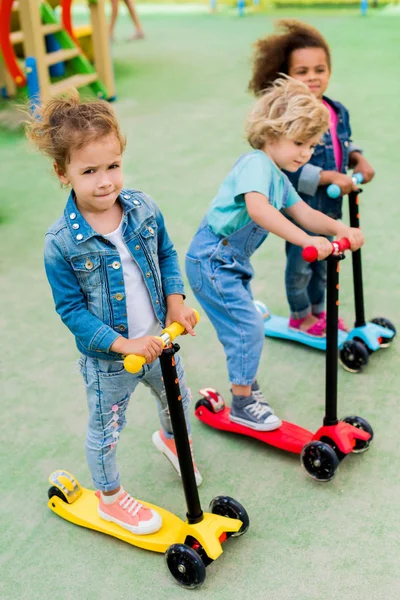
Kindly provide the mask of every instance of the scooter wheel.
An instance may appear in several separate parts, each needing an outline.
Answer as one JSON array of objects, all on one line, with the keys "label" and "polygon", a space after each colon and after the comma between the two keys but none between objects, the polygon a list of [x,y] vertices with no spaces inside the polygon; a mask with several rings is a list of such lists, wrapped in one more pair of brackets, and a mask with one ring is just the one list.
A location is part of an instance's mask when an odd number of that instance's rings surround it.
[{"label": "scooter wheel", "polygon": [[56,496],[66,503],[68,503],[68,501],[66,497],[62,491],[57,487],[55,486],[53,486],[48,489],[48,498],[50,499],[55,496]]},{"label": "scooter wheel", "polygon": [[314,479],[321,482],[327,482],[333,479],[336,470],[339,464],[339,460],[334,450],[327,443],[316,440],[308,443],[303,447],[301,454],[301,463],[309,475]]},{"label": "scooter wheel", "polygon": [[341,419],[341,421],[345,422],[370,434],[370,440],[361,440],[357,439],[355,445],[353,449],[353,453],[360,453],[364,452],[368,450],[372,442],[374,435],[373,429],[367,421],[361,417],[357,416],[351,416]]},{"label": "scooter wheel", "polygon": [[211,402],[207,399],[205,398],[201,398],[203,399],[200,399],[196,402],[195,407],[196,410],[201,407],[204,407],[210,411],[210,412],[214,412]]},{"label": "scooter wheel", "polygon": [[248,514],[245,508],[237,501],[231,497],[227,496],[218,496],[212,500],[209,506],[210,513],[231,518],[241,520],[243,524],[238,532],[227,532],[227,537],[238,537],[246,533],[249,528],[250,522]]},{"label": "scooter wheel", "polygon": [[165,551],[165,560],[170,573],[175,580],[183,587],[187,589],[192,589],[202,585],[206,577],[206,568],[200,556],[194,549],[187,545],[183,544],[173,544]]},{"label": "scooter wheel", "polygon": [[368,364],[369,354],[365,345],[361,342],[357,340],[352,339],[346,341],[341,348],[339,354],[339,361],[343,368],[349,372],[354,373],[359,373],[362,369],[362,368]]},{"label": "scooter wheel", "polygon": [[393,336],[389,338],[382,337],[381,340],[380,347],[383,348],[388,348],[391,344],[393,341],[396,334],[396,329],[392,322],[390,320],[383,317],[379,317],[372,319],[372,323],[376,324],[382,327],[390,330],[394,332]]}]

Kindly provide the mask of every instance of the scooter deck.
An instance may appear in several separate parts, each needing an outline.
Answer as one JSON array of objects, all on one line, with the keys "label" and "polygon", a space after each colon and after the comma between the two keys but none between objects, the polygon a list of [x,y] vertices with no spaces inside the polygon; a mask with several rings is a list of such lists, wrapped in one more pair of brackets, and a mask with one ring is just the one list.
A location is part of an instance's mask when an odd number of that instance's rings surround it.
[{"label": "scooter deck", "polygon": [[164,552],[173,543],[184,543],[187,533],[187,524],[175,515],[159,507],[146,502],[145,505],[156,510],[162,518],[162,528],[154,534],[144,535],[136,535],[124,529],[118,525],[104,520],[98,515],[98,500],[94,491],[81,487],[82,494],[71,504],[65,502],[57,496],[52,496],[48,502],[48,507],[61,517],[79,526],[89,528],[114,537],[135,546],[148,550],[159,552]]},{"label": "scooter deck", "polygon": [[[326,350],[326,337],[314,337],[299,330],[294,330],[289,327],[289,318],[272,315],[264,321],[264,328],[265,336],[289,340],[301,343],[314,348],[324,351]],[[346,341],[348,334],[345,332],[339,329],[338,334],[338,348]]]},{"label": "scooter deck", "polygon": [[219,412],[215,413],[202,405],[196,409],[195,414],[199,420],[216,429],[244,435],[251,437],[270,445],[293,453],[300,454],[304,445],[312,440],[314,436],[312,432],[289,422],[283,421],[281,427],[273,431],[258,431],[233,422],[229,418],[230,408],[226,407]]}]

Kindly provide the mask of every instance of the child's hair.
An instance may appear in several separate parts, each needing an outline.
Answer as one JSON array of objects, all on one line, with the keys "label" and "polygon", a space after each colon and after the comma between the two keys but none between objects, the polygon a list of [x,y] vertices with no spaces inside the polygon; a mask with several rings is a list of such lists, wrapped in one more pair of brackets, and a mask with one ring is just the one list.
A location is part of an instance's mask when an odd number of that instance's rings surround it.
[{"label": "child's hair", "polygon": [[121,146],[121,154],[125,148],[126,140],[122,134],[114,111],[106,101],[99,100],[82,102],[79,98],[78,92],[72,92],[66,97],[52,99],[46,104],[38,108],[26,124],[25,131],[28,139],[32,141],[40,151],[52,159],[61,173],[65,173],[66,167],[70,161],[71,153],[94,141],[102,138],[111,134],[115,134]]},{"label": "child's hair", "polygon": [[329,111],[311,92],[307,86],[301,82],[292,78],[286,77],[276,80],[256,102],[248,118],[246,127],[247,139],[253,148],[260,149],[269,141],[285,136],[293,140],[303,142],[317,135],[322,135],[329,127]]},{"label": "child's hair", "polygon": [[280,73],[288,75],[290,56],[295,50],[307,48],[321,48],[325,52],[329,69],[331,71],[331,56],[328,44],[324,37],[312,26],[293,19],[282,19],[277,22],[276,27],[277,32],[262,39],[258,40],[255,44],[255,50],[253,58],[253,69],[252,78],[249,84],[249,90],[258,95],[277,79]]}]

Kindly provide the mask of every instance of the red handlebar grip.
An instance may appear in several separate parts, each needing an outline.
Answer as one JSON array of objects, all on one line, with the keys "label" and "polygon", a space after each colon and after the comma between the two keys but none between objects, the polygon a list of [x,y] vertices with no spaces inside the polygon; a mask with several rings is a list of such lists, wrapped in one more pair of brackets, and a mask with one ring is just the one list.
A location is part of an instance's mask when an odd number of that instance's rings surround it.
[{"label": "red handlebar grip", "polygon": [[[347,238],[343,238],[332,242],[332,254],[338,254],[350,249],[350,243]],[[311,263],[316,261],[318,257],[318,252],[317,248],[313,246],[310,246],[303,249],[302,254],[303,259],[307,262]]]},{"label": "red handlebar grip", "polygon": [[350,243],[348,239],[347,238],[343,238],[332,242],[332,246],[333,248],[332,253],[336,252],[341,253],[345,251],[350,249]]},{"label": "red handlebar grip", "polygon": [[304,248],[302,252],[302,256],[305,261],[311,263],[316,261],[318,257],[318,252],[317,248],[313,246],[309,246],[309,247]]}]

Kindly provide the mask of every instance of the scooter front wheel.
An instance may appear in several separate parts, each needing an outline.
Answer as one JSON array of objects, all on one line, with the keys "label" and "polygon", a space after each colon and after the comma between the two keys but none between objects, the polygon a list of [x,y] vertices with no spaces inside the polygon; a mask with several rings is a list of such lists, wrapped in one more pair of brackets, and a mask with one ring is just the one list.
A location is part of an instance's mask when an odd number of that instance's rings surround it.
[{"label": "scooter front wheel", "polygon": [[306,443],[301,452],[301,463],[310,476],[317,481],[322,482],[327,482],[333,479],[337,468],[339,464],[339,460],[335,452],[331,446],[324,442],[316,440]]},{"label": "scooter front wheel", "polygon": [[361,417],[357,416],[349,416],[340,420],[345,422],[370,434],[371,437],[367,440],[362,440],[356,439],[355,445],[353,449],[353,453],[362,453],[368,450],[372,442],[374,435],[373,429],[370,424],[366,420]]},{"label": "scooter front wheel", "polygon": [[358,373],[368,364],[369,354],[365,345],[360,341],[353,339],[345,341],[339,352],[339,361],[343,368],[349,372],[354,373]]},{"label": "scooter front wheel", "polygon": [[193,589],[202,585],[206,577],[206,568],[199,554],[192,548],[185,544],[173,544],[165,551],[165,560],[170,573],[177,583],[187,589]]},{"label": "scooter front wheel", "polygon": [[391,344],[393,341],[396,334],[396,329],[392,322],[384,317],[379,317],[372,319],[372,321],[371,322],[384,328],[393,331],[394,335],[392,337],[386,338],[382,336],[381,339],[380,347],[383,348],[388,348]]},{"label": "scooter front wheel", "polygon": [[249,528],[250,522],[248,514],[245,508],[236,500],[228,496],[218,496],[212,500],[209,506],[210,513],[242,521],[242,525],[239,531],[227,533],[227,537],[238,537],[246,533]]}]

